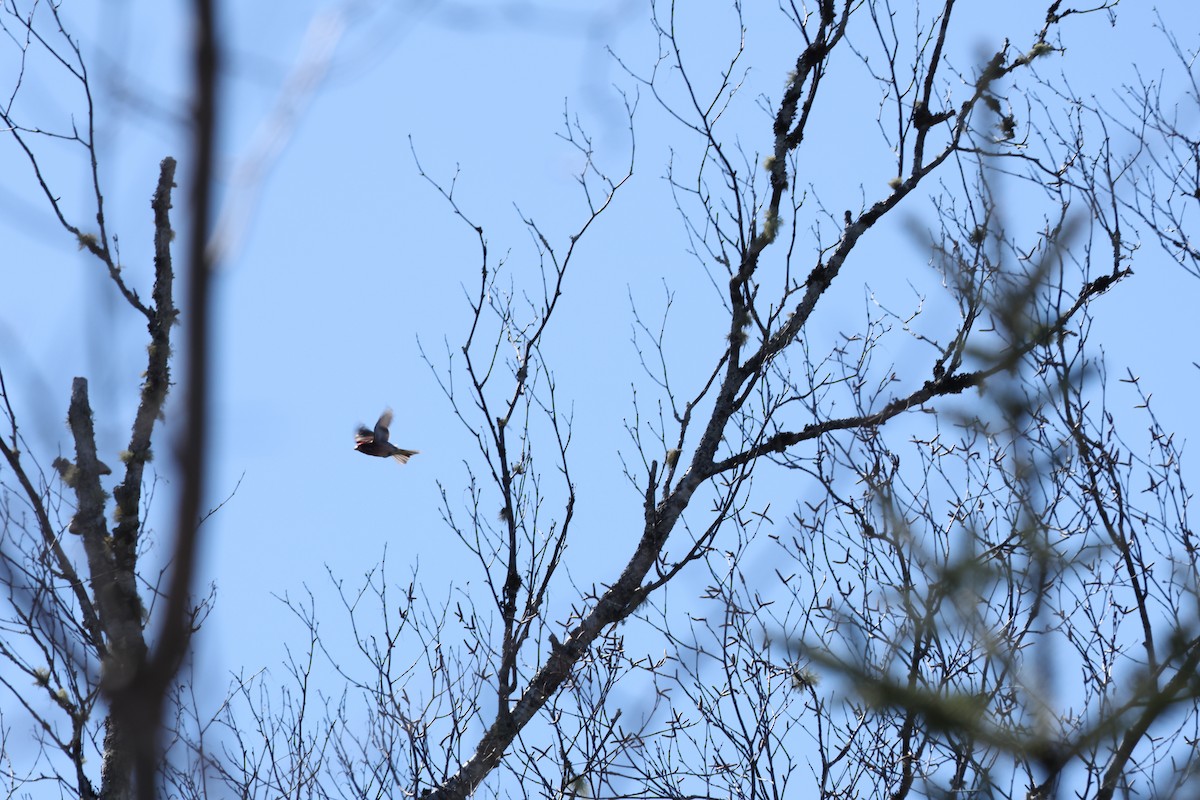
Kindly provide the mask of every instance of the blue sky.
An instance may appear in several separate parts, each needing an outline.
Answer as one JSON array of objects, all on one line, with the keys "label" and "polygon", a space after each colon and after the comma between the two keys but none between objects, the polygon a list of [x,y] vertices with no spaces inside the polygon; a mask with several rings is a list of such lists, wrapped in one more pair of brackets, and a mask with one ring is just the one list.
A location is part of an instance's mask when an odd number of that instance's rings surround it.
[{"label": "blue sky", "polygon": [[[418,338],[440,368],[463,338],[479,269],[479,249],[471,232],[418,174],[412,148],[429,174],[447,184],[458,169],[457,198],[521,287],[536,275],[536,261],[517,211],[535,218],[559,248],[586,215],[575,177],[581,158],[560,137],[565,105],[591,132],[600,166],[618,176],[630,155],[620,89],[633,97],[637,85],[604,50],[609,46],[635,72],[649,71],[656,49],[643,3],[585,3],[569,11],[530,12],[517,3],[485,16],[468,6],[432,3],[357,5],[325,76],[253,202],[244,237],[222,265],[216,286],[215,431],[209,506],[234,495],[205,525],[204,578],[218,583],[218,597],[198,658],[218,691],[231,671],[276,665],[297,626],[275,597],[314,590],[320,608],[334,609],[326,568],[353,584],[387,552],[392,577],[405,582],[414,568],[433,598],[446,597],[450,582],[477,586],[475,566],[440,518],[439,481],[454,504],[465,486],[464,460],[477,457],[418,350]],[[671,153],[688,165],[696,146],[643,90],[635,119],[637,153],[634,176],[584,241],[549,341],[548,358],[574,416],[574,469],[580,492],[578,528],[566,561],[582,586],[612,579],[640,534],[640,500],[622,475],[621,454],[637,460],[624,428],[634,382],[645,385],[631,343],[631,294],[648,321],[661,316],[666,286],[675,293],[670,342],[684,385],[707,368],[724,341],[720,307],[707,279],[690,256],[663,174]],[[100,270],[55,224],[9,145],[0,146],[0,228],[7,243],[0,261],[0,357],[28,438],[45,463],[71,446],[63,423],[72,375],[90,377],[100,435],[113,458],[127,435],[138,383],[144,329],[110,291]],[[186,156],[180,128],[164,110],[179,114],[187,24],[176,5],[128,1],[99,21],[68,5],[97,82],[105,193],[131,279],[148,293],[151,224],[148,202],[163,155]],[[1191,439],[1197,371],[1174,351],[1196,287],[1147,242],[1129,285],[1098,302],[1098,334],[1115,374],[1128,365],[1143,376],[1167,428]],[[222,163],[228,176],[250,149],[315,17],[334,6],[299,1],[285,6],[232,2],[225,11],[230,63]],[[854,207],[886,185],[888,153],[875,127],[877,96],[829,92],[829,125],[805,145],[823,154],[809,179],[830,208]],[[866,282],[899,304],[916,304],[907,281],[927,292],[936,282],[910,232],[895,225],[867,247],[843,280],[823,333],[851,328],[865,306]],[[1128,27],[1110,28],[1101,16],[1064,27],[1076,89],[1099,92],[1132,76],[1132,64],[1161,54],[1161,39],[1129,9]],[[776,99],[795,51],[791,29],[764,21],[748,11],[747,85],[734,114],[746,150],[762,153],[770,124],[752,100],[761,92]],[[965,69],[1009,35],[1017,48],[1039,27],[1044,9],[1030,2],[1011,3],[1002,24],[990,15],[994,3],[963,3],[955,62]],[[709,81],[738,40],[723,7],[684,26],[697,74]],[[396,410],[393,439],[422,453],[404,467],[353,453],[353,427],[372,423],[385,405]],[[49,78],[40,79],[36,109],[61,121],[76,97]],[[86,189],[78,161],[55,153],[51,160],[64,197]],[[900,338],[888,353],[901,368],[929,363],[918,344]],[[804,488],[767,483],[764,497],[787,509]],[[1185,2],[1160,5],[1166,19],[1194,19]]]}]

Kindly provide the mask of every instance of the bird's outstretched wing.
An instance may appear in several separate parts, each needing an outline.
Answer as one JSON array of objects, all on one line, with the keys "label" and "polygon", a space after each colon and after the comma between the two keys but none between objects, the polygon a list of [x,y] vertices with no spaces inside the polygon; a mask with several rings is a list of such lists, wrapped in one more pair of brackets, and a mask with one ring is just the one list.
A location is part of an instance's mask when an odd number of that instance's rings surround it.
[{"label": "bird's outstretched wing", "polygon": [[357,446],[373,442],[374,440],[374,434],[370,429],[360,425],[355,435],[355,442]]},{"label": "bird's outstretched wing", "polygon": [[389,431],[388,429],[391,424],[393,417],[393,413],[391,409],[386,409],[379,418],[376,424],[373,435],[375,443],[382,444],[388,442],[389,436]]}]

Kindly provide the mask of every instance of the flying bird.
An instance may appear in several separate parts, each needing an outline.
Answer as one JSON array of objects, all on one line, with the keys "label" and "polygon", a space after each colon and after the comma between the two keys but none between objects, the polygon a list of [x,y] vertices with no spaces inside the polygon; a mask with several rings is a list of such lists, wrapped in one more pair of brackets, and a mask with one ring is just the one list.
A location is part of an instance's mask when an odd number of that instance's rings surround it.
[{"label": "flying bird", "polygon": [[420,451],[401,449],[389,442],[389,433],[388,428],[394,418],[391,409],[386,409],[379,418],[373,431],[364,426],[360,426],[355,436],[355,450],[368,455],[380,457],[392,457],[402,464],[407,463],[410,457],[419,453]]}]

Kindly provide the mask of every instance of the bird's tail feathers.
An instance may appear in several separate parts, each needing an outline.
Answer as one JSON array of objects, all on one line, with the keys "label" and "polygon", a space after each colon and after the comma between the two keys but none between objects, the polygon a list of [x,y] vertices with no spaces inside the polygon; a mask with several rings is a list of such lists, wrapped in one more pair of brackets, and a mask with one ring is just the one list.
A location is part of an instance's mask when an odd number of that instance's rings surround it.
[{"label": "bird's tail feathers", "polygon": [[406,450],[397,448],[397,450],[391,455],[401,464],[406,464],[413,455],[419,454],[420,451],[412,450]]}]

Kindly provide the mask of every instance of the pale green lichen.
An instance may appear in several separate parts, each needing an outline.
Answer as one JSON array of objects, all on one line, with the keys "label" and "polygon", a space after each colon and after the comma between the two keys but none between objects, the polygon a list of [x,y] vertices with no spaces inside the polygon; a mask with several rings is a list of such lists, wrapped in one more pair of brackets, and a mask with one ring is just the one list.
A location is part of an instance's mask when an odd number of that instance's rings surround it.
[{"label": "pale green lichen", "polygon": [[1027,62],[1053,52],[1057,49],[1045,41],[1040,41],[1034,44],[1034,45],[1026,56]]},{"label": "pale green lichen", "polygon": [[812,688],[818,685],[820,681],[819,676],[810,670],[805,669],[794,671],[792,677],[792,686],[796,689],[803,689]]},{"label": "pale green lichen", "polygon": [[774,214],[770,214],[764,221],[762,232],[762,237],[765,243],[770,243],[774,241],[778,233],[780,223],[778,215]]}]

